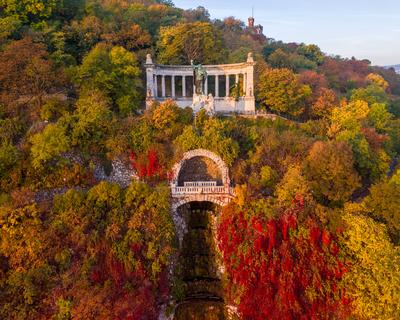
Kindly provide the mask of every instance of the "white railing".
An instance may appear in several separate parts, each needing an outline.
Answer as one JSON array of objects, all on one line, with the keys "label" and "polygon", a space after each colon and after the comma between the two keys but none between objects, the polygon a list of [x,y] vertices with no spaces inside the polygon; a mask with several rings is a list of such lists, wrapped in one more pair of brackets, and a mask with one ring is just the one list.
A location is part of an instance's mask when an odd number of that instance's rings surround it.
[{"label": "white railing", "polygon": [[195,194],[229,194],[231,190],[230,191],[231,188],[223,186],[200,186],[196,187],[185,186],[181,187],[173,187],[171,191],[173,195]]},{"label": "white railing", "polygon": [[217,186],[217,182],[215,181],[196,181],[192,182],[184,182],[184,186],[187,187],[212,187]]}]

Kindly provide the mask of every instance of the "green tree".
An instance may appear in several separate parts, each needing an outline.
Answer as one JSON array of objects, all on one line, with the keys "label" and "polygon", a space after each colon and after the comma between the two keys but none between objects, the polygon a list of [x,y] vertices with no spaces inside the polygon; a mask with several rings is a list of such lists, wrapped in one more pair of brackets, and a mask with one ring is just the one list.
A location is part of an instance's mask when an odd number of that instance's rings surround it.
[{"label": "green tree", "polygon": [[316,45],[312,44],[308,45],[304,44],[302,44],[297,48],[297,53],[302,55],[306,57],[308,59],[319,65],[321,65],[324,61],[325,57],[320,48]]},{"label": "green tree", "polygon": [[84,59],[81,66],[76,69],[75,82],[80,88],[82,92],[94,90],[100,90],[112,101],[122,115],[126,115],[137,110],[140,107],[141,99],[140,89],[141,91],[140,71],[137,60],[136,55],[121,47],[110,47],[104,44],[100,44],[93,48],[90,52]]},{"label": "green tree", "polygon": [[209,119],[204,122],[204,128],[196,130],[193,126],[186,126],[184,129],[182,134],[175,139],[175,144],[177,144],[182,151],[186,151],[198,148],[204,148],[213,151],[222,157],[222,158],[228,165],[232,165],[239,153],[239,147],[237,142],[229,136],[231,135],[229,130],[221,120],[212,118],[214,119]]},{"label": "green tree", "polygon": [[16,33],[16,32],[19,28],[21,26],[21,22],[17,17],[13,16],[10,16],[6,17],[0,17],[0,45],[4,42],[6,42],[7,38],[11,36]]},{"label": "green tree", "polygon": [[32,164],[34,168],[42,168],[44,163],[60,155],[64,152],[68,151],[70,147],[70,143],[69,139],[66,134],[66,130],[63,126],[55,124],[49,124],[42,132],[32,136],[31,141],[32,145],[31,150],[32,160]]},{"label": "green tree", "polygon": [[278,49],[268,57],[267,61],[272,67],[277,68],[287,68],[292,70],[296,72],[303,70],[309,70],[316,69],[318,65],[312,61],[301,55],[294,53],[285,53],[282,49]]},{"label": "green tree", "polygon": [[258,88],[258,97],[261,101],[261,103],[275,111],[287,113],[291,115],[298,116],[302,114],[304,110],[306,98],[311,94],[311,90],[309,86],[300,84],[296,75],[288,69],[268,69],[260,77]]},{"label": "green tree", "polygon": [[391,120],[392,120],[393,116],[388,110],[387,105],[383,103],[375,103],[370,106],[370,111],[368,115],[368,120],[374,128],[376,128],[378,132],[385,132],[389,126]]},{"label": "green tree", "polygon": [[214,26],[212,24],[205,22],[196,22],[194,23],[181,23],[174,26],[161,28],[159,38],[157,45],[159,52],[159,62],[166,64],[190,64],[192,59],[195,63],[209,64],[220,63],[225,60],[225,56],[221,36]]},{"label": "green tree", "polygon": [[76,104],[76,110],[74,114],[60,119],[61,123],[65,122],[65,125],[72,127],[70,135],[71,139],[71,144],[75,146],[80,146],[84,151],[95,150],[99,151],[104,145],[104,140],[111,125],[112,113],[110,109],[110,100],[99,91],[95,90],[83,94],[78,100]]},{"label": "green tree", "polygon": [[19,153],[16,147],[12,145],[9,141],[5,141],[1,143],[0,144],[0,178],[4,177],[7,172],[17,161],[19,157]]},{"label": "green tree", "polygon": [[12,0],[0,0],[0,6],[6,15],[19,17],[18,18],[23,21],[30,21],[35,22],[35,21],[48,18],[60,4],[55,0],[22,0],[18,1]]},{"label": "green tree", "polygon": [[374,83],[370,85],[365,88],[361,88],[355,89],[351,92],[351,96],[350,100],[353,101],[361,100],[362,101],[366,101],[370,105],[377,103],[383,103],[387,104],[389,100],[384,88],[381,87],[381,86]]}]

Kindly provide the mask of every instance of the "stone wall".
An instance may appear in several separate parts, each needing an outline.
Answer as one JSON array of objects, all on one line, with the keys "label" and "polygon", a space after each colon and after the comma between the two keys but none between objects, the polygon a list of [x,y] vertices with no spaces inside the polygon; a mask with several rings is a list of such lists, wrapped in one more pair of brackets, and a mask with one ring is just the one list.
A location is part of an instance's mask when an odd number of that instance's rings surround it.
[{"label": "stone wall", "polygon": [[205,157],[195,157],[185,161],[179,173],[178,182],[178,186],[183,186],[184,182],[193,181],[216,181],[218,186],[222,186],[222,175],[219,168],[215,162],[209,158]]}]

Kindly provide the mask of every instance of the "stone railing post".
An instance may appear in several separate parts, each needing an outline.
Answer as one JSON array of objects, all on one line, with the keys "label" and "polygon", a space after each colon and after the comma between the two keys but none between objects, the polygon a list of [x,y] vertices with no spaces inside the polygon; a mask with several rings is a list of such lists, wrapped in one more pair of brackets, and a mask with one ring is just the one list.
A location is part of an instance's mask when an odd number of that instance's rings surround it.
[{"label": "stone railing post", "polygon": [[215,97],[219,97],[219,76],[217,75],[215,75]]},{"label": "stone railing post", "polygon": [[226,92],[225,96],[228,97],[230,96],[230,79],[229,75],[226,75]]},{"label": "stone railing post", "polygon": [[182,97],[186,97],[186,76],[182,76]]}]

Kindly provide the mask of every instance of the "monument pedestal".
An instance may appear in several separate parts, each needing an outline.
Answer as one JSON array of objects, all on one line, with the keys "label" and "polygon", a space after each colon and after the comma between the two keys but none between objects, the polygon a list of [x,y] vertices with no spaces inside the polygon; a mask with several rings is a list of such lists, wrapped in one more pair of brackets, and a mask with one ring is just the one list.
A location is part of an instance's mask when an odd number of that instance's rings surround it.
[{"label": "monument pedestal", "polygon": [[199,112],[200,110],[205,109],[209,115],[214,115],[215,113],[215,108],[214,99],[212,95],[212,94],[207,95],[201,94],[194,94],[193,97],[193,101],[191,107],[195,113]]}]

